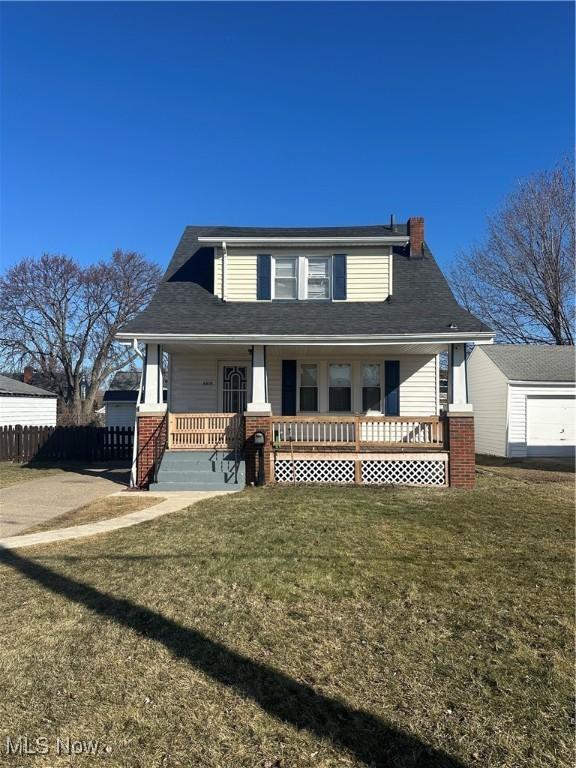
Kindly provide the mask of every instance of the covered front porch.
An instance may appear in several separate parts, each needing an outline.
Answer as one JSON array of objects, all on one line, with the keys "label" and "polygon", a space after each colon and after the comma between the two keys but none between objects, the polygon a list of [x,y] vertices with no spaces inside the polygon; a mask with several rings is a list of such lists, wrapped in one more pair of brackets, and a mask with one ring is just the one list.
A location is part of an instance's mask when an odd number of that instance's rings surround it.
[{"label": "covered front porch", "polygon": [[[161,452],[222,451],[246,461],[247,482],[342,482],[446,485],[449,480],[447,414],[472,417],[466,396],[465,345],[421,341],[408,344],[356,345],[276,345],[187,344],[183,343],[147,344],[141,398],[138,408],[140,425],[144,417],[162,420],[152,457],[156,463]],[[439,355],[448,351],[448,414],[441,412]],[[168,406],[159,403],[158,384],[163,356],[168,359]]]}]

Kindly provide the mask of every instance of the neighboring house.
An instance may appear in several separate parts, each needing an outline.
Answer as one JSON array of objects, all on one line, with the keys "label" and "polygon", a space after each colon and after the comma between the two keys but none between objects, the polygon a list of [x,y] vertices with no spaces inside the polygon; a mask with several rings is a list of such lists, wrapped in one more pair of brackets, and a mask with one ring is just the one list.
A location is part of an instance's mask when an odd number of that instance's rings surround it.
[{"label": "neighboring house", "polygon": [[[209,481],[237,477],[245,459],[248,481],[254,480],[259,449],[253,434],[264,432],[263,467],[266,481],[290,482],[294,480],[382,483],[445,484],[448,479],[444,425],[440,420],[439,354],[450,351],[450,437],[463,450],[454,453],[450,465],[450,483],[469,487],[474,481],[471,405],[466,400],[465,344],[492,341],[492,331],[458,304],[424,239],[424,219],[412,217],[406,224],[367,226],[285,229],[187,226],[162,282],[148,307],[120,331],[118,339],[146,344],[142,401],[138,409],[138,484],[144,486],[155,478],[166,427],[168,451],[160,467],[161,487],[203,487]],[[234,464],[218,463],[223,477],[214,478],[214,462],[201,466],[201,453],[235,447]],[[167,420],[160,395],[159,361],[165,352],[169,356]],[[290,450],[297,452],[292,464]],[[237,458],[244,447],[244,460]]]},{"label": "neighboring house", "polygon": [[0,426],[20,425],[25,426],[55,426],[57,415],[57,396],[48,391],[0,374]]},{"label": "neighboring house", "polygon": [[[120,371],[115,374],[108,389],[105,391],[103,399],[105,415],[105,427],[135,427],[136,411],[142,373],[136,369],[130,371]],[[163,401],[166,402],[166,394],[164,390]]]},{"label": "neighboring house", "polygon": [[574,455],[576,442],[575,355],[574,346],[490,345],[473,349],[468,361],[469,397],[475,411],[475,442],[477,453],[513,458]]},{"label": "neighboring house", "polygon": [[103,399],[105,414],[105,427],[135,427],[136,409],[141,377],[141,371],[119,371],[114,376],[108,388],[105,392]]}]

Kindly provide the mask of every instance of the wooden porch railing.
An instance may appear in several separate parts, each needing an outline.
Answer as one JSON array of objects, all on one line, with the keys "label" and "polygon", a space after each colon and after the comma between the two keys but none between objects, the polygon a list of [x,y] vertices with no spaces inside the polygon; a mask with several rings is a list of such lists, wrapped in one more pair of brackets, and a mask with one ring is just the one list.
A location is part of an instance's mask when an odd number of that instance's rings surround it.
[{"label": "wooden porch railing", "polygon": [[437,416],[424,417],[353,416],[326,416],[285,416],[272,418],[272,431],[275,444],[286,445],[290,444],[321,447],[330,446],[348,446],[357,450],[364,447],[387,445],[410,445],[439,448],[443,447],[443,423]]},{"label": "wooden porch railing", "polygon": [[204,450],[221,448],[238,451],[242,447],[244,440],[244,421],[242,415],[235,413],[208,413],[186,414],[171,413],[169,417],[169,437],[168,444],[170,450]]}]

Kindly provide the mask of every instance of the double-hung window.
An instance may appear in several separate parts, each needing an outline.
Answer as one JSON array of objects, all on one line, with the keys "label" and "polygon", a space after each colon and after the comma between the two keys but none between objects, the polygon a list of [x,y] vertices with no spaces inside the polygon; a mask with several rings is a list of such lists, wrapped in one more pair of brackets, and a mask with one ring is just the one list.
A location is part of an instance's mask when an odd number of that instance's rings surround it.
[{"label": "double-hung window", "polygon": [[301,364],[300,381],[300,411],[310,412],[314,412],[318,411],[318,366],[315,364],[306,364]]},{"label": "double-hung window", "polygon": [[330,257],[308,257],[307,262],[307,299],[331,299],[331,261]]},{"label": "double-hung window", "polygon": [[298,257],[276,257],[274,261],[274,299],[298,299]]},{"label": "double-hung window", "polygon": [[351,412],[351,364],[330,364],[328,372],[329,396],[329,412]]},{"label": "double-hung window", "polygon": [[331,300],[333,291],[332,286],[332,256],[276,256],[273,260],[273,298],[277,300]]},{"label": "double-hung window", "polygon": [[374,411],[381,411],[381,380],[380,365],[370,363],[362,365],[362,408],[363,412]]}]

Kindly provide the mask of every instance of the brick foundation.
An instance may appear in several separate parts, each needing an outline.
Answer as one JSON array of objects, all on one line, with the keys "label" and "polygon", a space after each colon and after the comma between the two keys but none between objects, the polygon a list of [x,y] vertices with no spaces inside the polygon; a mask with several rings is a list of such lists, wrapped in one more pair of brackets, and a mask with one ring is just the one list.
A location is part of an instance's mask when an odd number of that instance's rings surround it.
[{"label": "brick foundation", "polygon": [[136,484],[141,489],[147,489],[153,478],[154,460],[154,447],[155,439],[166,438],[166,435],[162,436],[160,431],[166,429],[166,421],[162,412],[157,414],[144,414],[138,415],[137,424],[138,451],[137,452],[137,476]]},{"label": "brick foundation", "polygon": [[449,462],[449,478],[451,487],[466,489],[472,489],[475,485],[475,451],[474,428],[474,419],[473,415],[450,414],[447,420],[448,432]]},{"label": "brick foundation", "polygon": [[264,457],[264,484],[268,484],[273,483],[271,458],[272,422],[271,415],[245,414],[245,443],[244,454],[246,469],[246,484],[257,483],[258,460],[257,457],[258,447],[254,445],[254,433],[260,431],[265,434],[265,442],[263,451]]}]

